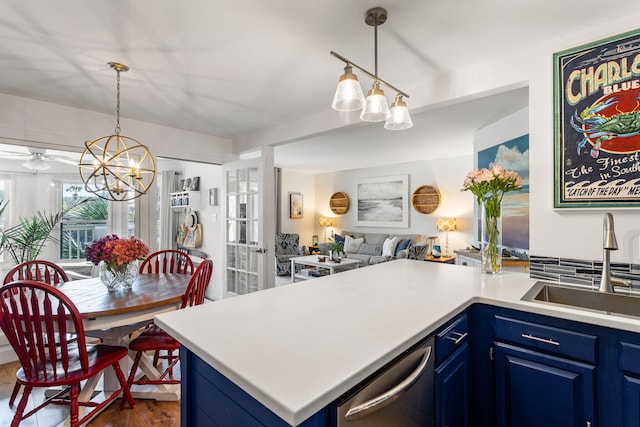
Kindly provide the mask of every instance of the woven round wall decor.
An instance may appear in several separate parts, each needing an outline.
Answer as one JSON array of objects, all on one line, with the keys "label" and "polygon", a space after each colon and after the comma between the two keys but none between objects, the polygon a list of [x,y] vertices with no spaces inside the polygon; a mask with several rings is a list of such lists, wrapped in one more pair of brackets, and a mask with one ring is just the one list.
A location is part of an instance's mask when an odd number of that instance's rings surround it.
[{"label": "woven round wall decor", "polygon": [[330,198],[330,208],[333,213],[337,215],[343,215],[348,211],[350,206],[350,202],[347,194],[343,192],[335,192]]},{"label": "woven round wall decor", "polygon": [[440,194],[437,188],[432,186],[424,185],[419,187],[413,192],[411,201],[412,205],[417,212],[423,214],[432,214],[439,206],[441,198]]}]

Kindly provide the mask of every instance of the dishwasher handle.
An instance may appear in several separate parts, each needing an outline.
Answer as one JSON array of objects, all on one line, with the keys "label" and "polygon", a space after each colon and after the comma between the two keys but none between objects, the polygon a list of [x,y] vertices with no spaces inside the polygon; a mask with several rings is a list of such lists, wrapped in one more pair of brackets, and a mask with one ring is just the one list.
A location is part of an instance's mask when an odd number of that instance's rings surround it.
[{"label": "dishwasher handle", "polygon": [[398,398],[412,386],[419,378],[426,368],[432,352],[432,346],[429,346],[424,349],[424,354],[419,364],[415,370],[402,381],[387,391],[361,404],[349,409],[345,416],[345,420],[353,420],[365,416],[369,413],[384,407]]}]

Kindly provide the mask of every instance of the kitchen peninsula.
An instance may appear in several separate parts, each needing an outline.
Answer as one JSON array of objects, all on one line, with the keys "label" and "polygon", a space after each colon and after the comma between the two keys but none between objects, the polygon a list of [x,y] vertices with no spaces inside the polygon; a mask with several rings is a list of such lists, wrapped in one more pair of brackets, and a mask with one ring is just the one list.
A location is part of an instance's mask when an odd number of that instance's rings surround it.
[{"label": "kitchen peninsula", "polygon": [[[640,322],[634,319],[519,300],[536,282],[524,273],[509,272],[496,276],[482,274],[475,268],[405,260],[397,260],[310,281],[297,283],[158,316],[155,322],[185,345],[183,353],[199,358],[215,372],[215,382],[229,382],[256,400],[272,417],[285,421],[281,425],[325,425],[309,423],[338,397],[365,379],[423,338],[430,335],[473,304],[477,304],[553,317],[560,322],[573,321],[639,333]],[[192,410],[188,384],[183,375],[182,417]],[[477,324],[469,326],[488,330],[491,326]]]}]

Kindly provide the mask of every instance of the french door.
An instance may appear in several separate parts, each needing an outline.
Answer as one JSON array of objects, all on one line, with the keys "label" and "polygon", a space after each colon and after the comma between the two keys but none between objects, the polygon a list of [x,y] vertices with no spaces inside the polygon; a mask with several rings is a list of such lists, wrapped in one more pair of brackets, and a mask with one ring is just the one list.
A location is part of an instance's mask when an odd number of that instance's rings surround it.
[{"label": "french door", "polygon": [[274,286],[275,276],[274,246],[275,242],[274,201],[273,149],[263,149],[261,157],[225,164],[223,168],[225,187],[224,195],[225,229],[225,253],[224,298],[254,292]]}]

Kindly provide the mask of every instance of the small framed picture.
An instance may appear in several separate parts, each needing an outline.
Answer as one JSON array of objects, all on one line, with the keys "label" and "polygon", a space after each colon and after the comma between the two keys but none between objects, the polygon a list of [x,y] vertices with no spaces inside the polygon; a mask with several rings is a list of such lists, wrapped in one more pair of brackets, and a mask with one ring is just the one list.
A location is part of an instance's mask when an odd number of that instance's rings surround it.
[{"label": "small framed picture", "polygon": [[199,185],[200,177],[193,177],[191,180],[190,186],[190,190],[193,191],[199,191]]},{"label": "small framed picture", "polygon": [[180,191],[184,191],[184,182],[185,180],[183,179],[179,181],[178,190]]},{"label": "small framed picture", "polygon": [[303,218],[303,197],[301,193],[290,193],[290,219],[298,219]]},{"label": "small framed picture", "polygon": [[182,189],[182,191],[188,191],[190,189],[191,183],[191,178],[186,178],[184,181]]}]

